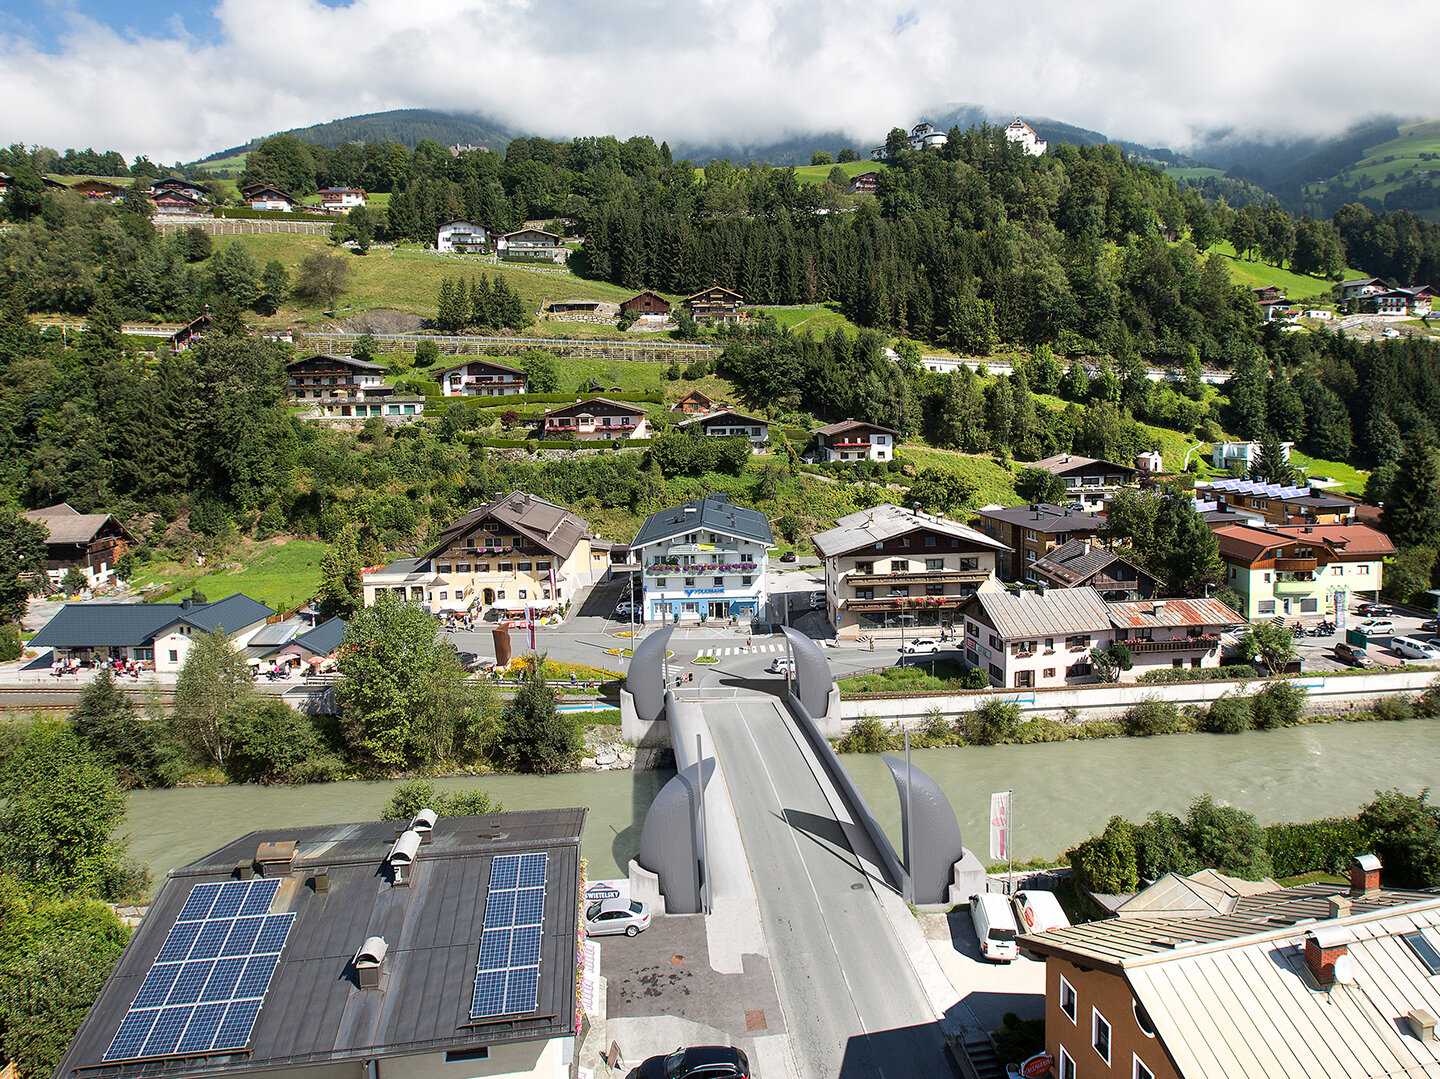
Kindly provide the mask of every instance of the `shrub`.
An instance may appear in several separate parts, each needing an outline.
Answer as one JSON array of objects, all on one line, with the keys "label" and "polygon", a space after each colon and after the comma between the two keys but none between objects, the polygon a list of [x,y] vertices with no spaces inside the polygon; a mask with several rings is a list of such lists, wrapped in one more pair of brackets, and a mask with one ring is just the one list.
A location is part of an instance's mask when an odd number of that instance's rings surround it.
[{"label": "shrub", "polygon": [[946,720],[937,707],[929,711],[912,738],[912,745],[918,739],[922,745],[932,747],[954,745],[957,739],[957,735],[954,726]]},{"label": "shrub", "polygon": [[1216,869],[1225,874],[1248,880],[1257,880],[1269,874],[1272,868],[1266,849],[1264,830],[1258,824],[1254,815],[1232,807],[1216,803],[1209,794],[1204,794],[1191,805],[1186,822],[1187,840],[1199,863]]},{"label": "shrub", "polygon": [[1204,721],[1204,730],[1213,733],[1231,734],[1244,732],[1252,726],[1252,710],[1250,698],[1239,693],[1221,697],[1211,704]]},{"label": "shrub", "polygon": [[1018,703],[992,698],[975,710],[962,713],[957,717],[956,727],[966,743],[974,745],[992,745],[1014,739],[1021,722],[1022,712]]},{"label": "shrub", "polygon": [[1275,874],[1280,877],[1292,877],[1315,871],[1336,873],[1343,872],[1355,856],[1368,851],[1370,839],[1356,817],[1333,817],[1308,822],[1271,824],[1265,830],[1265,846]]},{"label": "shrub", "polygon": [[1022,1020],[1015,1012],[1008,1012],[1003,1015],[1000,1027],[993,1034],[997,1054],[1003,1064],[1020,1063],[1045,1049],[1045,1021],[1043,1017]]},{"label": "shrub", "polygon": [[879,719],[871,716],[863,716],[856,720],[835,744],[836,751],[842,753],[878,753],[899,748],[899,741],[894,732],[887,729]]},{"label": "shrub", "polygon": [[1133,706],[1125,712],[1121,722],[1126,734],[1132,736],[1149,736],[1172,733],[1179,729],[1180,718],[1177,706],[1171,702],[1149,698]]},{"label": "shrub", "polygon": [[225,762],[226,770],[237,780],[264,783],[300,783],[337,779],[342,769],[341,762],[325,746],[313,719],[278,700],[271,700],[256,709],[245,704],[231,725],[233,741],[230,753]]},{"label": "shrub", "polygon": [[1371,849],[1381,860],[1386,881],[1391,887],[1425,888],[1440,884],[1440,810],[1428,804],[1429,787],[1416,796],[1406,795],[1396,789],[1376,793],[1376,799],[1359,813],[1358,824],[1371,839]]},{"label": "shrub", "polygon": [[11,622],[0,626],[0,662],[11,662],[20,658],[23,654],[24,648],[19,633],[18,627]]},{"label": "shrub", "polygon": [[1067,852],[1066,857],[1074,871],[1077,882],[1088,891],[1103,894],[1113,894],[1134,891],[1138,883],[1134,830],[1134,825],[1117,815],[1111,817],[1101,835],[1092,836]]},{"label": "shrub", "polygon": [[1250,699],[1254,727],[1258,729],[1269,729],[1295,725],[1301,723],[1306,695],[1305,690],[1289,681],[1276,681],[1268,684]]},{"label": "shrub", "polygon": [[1175,815],[1154,811],[1134,832],[1137,872],[1141,878],[1153,881],[1168,872],[1183,874],[1196,870],[1195,857],[1186,840],[1184,823]]},{"label": "shrub", "polygon": [[381,819],[410,821],[422,808],[431,808],[440,816],[484,815],[503,811],[503,803],[492,799],[485,790],[475,789],[438,792],[433,779],[418,778],[402,782],[395,790],[381,813]]},{"label": "shrub", "polygon": [[1381,697],[1372,702],[1371,711],[1377,719],[1389,721],[1404,720],[1413,718],[1415,714],[1415,703],[1412,698],[1402,695]]}]

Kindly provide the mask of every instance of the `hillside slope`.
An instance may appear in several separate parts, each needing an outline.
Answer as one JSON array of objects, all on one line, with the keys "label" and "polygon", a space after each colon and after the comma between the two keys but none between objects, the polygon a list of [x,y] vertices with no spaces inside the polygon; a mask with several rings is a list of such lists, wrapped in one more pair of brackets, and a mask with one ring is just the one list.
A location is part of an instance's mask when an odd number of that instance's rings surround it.
[{"label": "hillside slope", "polygon": [[[481,146],[499,153],[518,134],[486,118],[424,109],[403,109],[341,118],[328,122],[276,133],[291,135],[300,140],[332,148],[353,141],[367,142],[398,141],[413,150],[420,140],[432,139],[444,146],[455,144]],[[217,152],[195,163],[204,164],[239,155],[258,148],[264,137],[253,138],[249,143]]]}]

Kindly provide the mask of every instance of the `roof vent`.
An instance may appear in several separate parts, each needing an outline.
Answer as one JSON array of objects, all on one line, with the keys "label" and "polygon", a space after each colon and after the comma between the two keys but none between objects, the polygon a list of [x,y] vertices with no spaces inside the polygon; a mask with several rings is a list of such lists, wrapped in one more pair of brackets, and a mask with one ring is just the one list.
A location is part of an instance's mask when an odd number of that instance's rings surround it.
[{"label": "roof vent", "polygon": [[254,862],[260,876],[275,876],[289,873],[297,851],[297,843],[293,840],[261,843],[257,848]]},{"label": "roof vent", "polygon": [[388,945],[385,939],[379,936],[373,936],[366,939],[352,960],[356,974],[358,987],[362,990],[374,990],[379,989],[384,959],[388,951]]},{"label": "roof vent", "polygon": [[1328,987],[1338,982],[1353,981],[1353,961],[1348,954],[1348,945],[1353,941],[1353,935],[1347,927],[1340,925],[1319,926],[1305,935],[1304,957],[1307,968],[1320,986]]},{"label": "roof vent", "polygon": [[1351,897],[1372,896],[1380,891],[1380,880],[1381,862],[1373,853],[1355,856],[1350,871],[1350,893]]},{"label": "roof vent", "polygon": [[409,828],[419,834],[422,844],[427,844],[431,841],[433,829],[437,819],[437,813],[432,809],[427,807],[421,809],[411,822]]},{"label": "roof vent", "polygon": [[314,872],[312,878],[313,889],[316,894],[327,894],[330,890],[330,871],[328,867],[317,867]]},{"label": "roof vent", "polygon": [[1436,1021],[1433,1015],[1423,1008],[1410,1009],[1406,1016],[1406,1020],[1412,1034],[1422,1042],[1433,1042],[1435,1038],[1435,1029]]},{"label": "roof vent", "polygon": [[1352,913],[1352,903],[1348,897],[1340,895],[1333,895],[1328,898],[1328,917],[1335,919],[1347,917]]},{"label": "roof vent", "polygon": [[408,829],[396,839],[387,859],[392,872],[392,883],[397,886],[408,886],[414,871],[414,864],[417,859],[421,838],[418,832]]}]

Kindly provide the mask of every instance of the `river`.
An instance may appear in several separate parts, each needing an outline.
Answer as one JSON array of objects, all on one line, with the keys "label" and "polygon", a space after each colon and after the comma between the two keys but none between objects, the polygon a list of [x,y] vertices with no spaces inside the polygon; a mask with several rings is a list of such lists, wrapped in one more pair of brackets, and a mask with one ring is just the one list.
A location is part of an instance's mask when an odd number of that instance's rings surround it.
[{"label": "river", "polygon": [[[1195,734],[915,751],[913,762],[938,782],[954,805],[966,845],[988,861],[987,819],[990,792],[1013,787],[1013,837],[1017,859],[1053,856],[1102,827],[1112,813],[1138,820],[1155,808],[1181,815],[1202,792],[1254,813],[1264,823],[1353,813],[1379,788],[1397,787],[1411,794],[1440,780],[1440,721],[1414,720],[1402,722],[1329,723],[1236,735]],[[158,882],[171,867],[185,864],[251,830],[375,819],[395,786],[395,782],[344,782],[294,787],[223,786],[133,792],[125,825],[133,858],[149,864]],[[482,787],[514,810],[583,805],[590,807],[582,847],[591,880],[622,876],[636,850],[645,810],[672,773],[610,771],[547,776],[501,775],[438,780],[439,788]],[[899,850],[899,800],[889,773],[877,755],[848,755],[841,759]]]}]

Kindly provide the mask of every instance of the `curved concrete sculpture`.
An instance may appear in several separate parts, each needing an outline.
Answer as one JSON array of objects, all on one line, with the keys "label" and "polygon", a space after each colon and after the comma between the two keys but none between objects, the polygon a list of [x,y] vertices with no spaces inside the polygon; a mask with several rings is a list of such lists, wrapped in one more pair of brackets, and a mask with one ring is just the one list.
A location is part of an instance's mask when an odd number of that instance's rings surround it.
[{"label": "curved concrete sculpture", "polygon": [[782,627],[791,649],[795,668],[796,696],[810,715],[819,723],[825,718],[829,710],[831,692],[835,684],[826,658],[812,639],[791,627]]},{"label": "curved concrete sculpture", "polygon": [[624,687],[632,697],[637,718],[643,723],[651,723],[663,717],[665,703],[665,660],[668,650],[668,644],[675,629],[671,626],[655,632],[634,647]]},{"label": "curved concrete sculpture", "polygon": [[963,859],[966,854],[956,816],[945,794],[931,778],[918,768],[910,766],[910,797],[907,807],[906,788],[907,767],[904,760],[886,755],[881,755],[895,781],[901,804],[905,867],[910,875],[913,894],[912,901],[919,904],[937,904],[946,902],[955,864]]},{"label": "curved concrete sculpture", "polygon": [[667,913],[700,913],[703,909],[705,882],[701,880],[700,869],[702,860],[698,824],[700,809],[699,784],[703,781],[708,789],[715,764],[714,758],[708,758],[680,770],[658,793],[646,815],[641,833],[637,859],[640,865],[656,874]]}]

